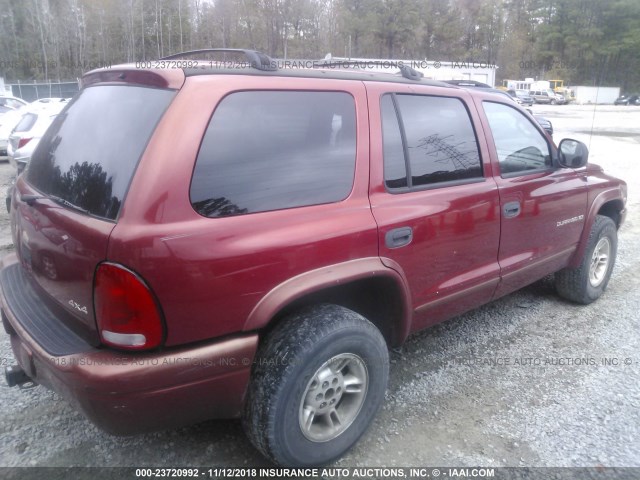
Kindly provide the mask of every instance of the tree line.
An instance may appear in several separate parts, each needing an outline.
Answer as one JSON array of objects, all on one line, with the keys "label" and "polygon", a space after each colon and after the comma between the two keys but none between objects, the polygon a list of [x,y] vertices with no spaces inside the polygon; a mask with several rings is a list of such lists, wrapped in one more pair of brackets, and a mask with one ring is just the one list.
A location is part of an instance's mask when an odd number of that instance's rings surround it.
[{"label": "tree line", "polygon": [[256,49],[278,59],[321,59],[329,52],[339,57],[417,59],[485,62],[498,65],[497,78],[564,79],[566,84],[605,85],[621,86],[623,90],[640,89],[640,2],[636,0],[19,0],[0,0],[0,74],[6,81],[63,80],[75,79],[89,69],[97,66],[156,59],[181,51],[215,47]]}]

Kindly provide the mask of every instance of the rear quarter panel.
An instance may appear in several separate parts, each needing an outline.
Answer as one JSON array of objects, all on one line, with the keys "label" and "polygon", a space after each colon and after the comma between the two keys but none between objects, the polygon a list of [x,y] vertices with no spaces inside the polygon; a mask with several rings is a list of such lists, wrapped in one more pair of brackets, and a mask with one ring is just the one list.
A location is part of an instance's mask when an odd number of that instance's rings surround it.
[{"label": "rear quarter panel", "polygon": [[[289,78],[214,75],[189,77],[157,128],[140,163],[109,245],[108,259],[123,264],[140,274],[155,292],[163,309],[168,330],[167,345],[176,345],[221,336],[242,330],[250,314],[263,297],[277,286],[302,273],[364,257],[376,257],[378,253],[376,227],[368,202],[369,154],[369,131],[365,89],[361,82]],[[342,91],[352,94],[356,104],[357,140],[356,169],[353,190],[347,199],[339,203],[220,218],[205,218],[196,213],[190,204],[190,182],[201,140],[215,107],[225,95],[233,91],[266,89]],[[254,319],[252,326],[259,326],[262,321]]]}]

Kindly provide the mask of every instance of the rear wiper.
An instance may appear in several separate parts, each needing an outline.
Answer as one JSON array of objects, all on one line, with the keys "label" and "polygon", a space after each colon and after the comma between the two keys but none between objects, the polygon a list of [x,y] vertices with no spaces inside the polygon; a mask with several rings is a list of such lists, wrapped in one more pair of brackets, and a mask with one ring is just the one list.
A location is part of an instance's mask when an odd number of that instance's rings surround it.
[{"label": "rear wiper", "polygon": [[20,200],[26,203],[31,206],[38,200],[47,198],[52,200],[57,203],[66,207],[73,209],[82,213],[89,214],[89,211],[70,202],[60,197],[53,195],[33,195],[28,194],[24,195],[21,195]]},{"label": "rear wiper", "polygon": [[89,214],[89,211],[70,202],[60,197],[53,195],[48,195],[48,199],[49,198],[55,202],[67,207],[73,209],[82,213]]},{"label": "rear wiper", "polygon": [[28,204],[29,206],[33,206],[33,205],[37,200],[41,199],[46,198],[46,197],[39,195],[32,195],[29,194],[25,195],[21,195],[20,198],[21,201]]}]

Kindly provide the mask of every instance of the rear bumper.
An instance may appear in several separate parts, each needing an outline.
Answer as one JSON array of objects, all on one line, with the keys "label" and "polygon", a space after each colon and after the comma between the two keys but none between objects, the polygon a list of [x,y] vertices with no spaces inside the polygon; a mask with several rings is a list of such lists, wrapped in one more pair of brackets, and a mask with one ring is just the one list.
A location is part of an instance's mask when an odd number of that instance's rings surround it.
[{"label": "rear bumper", "polygon": [[[134,354],[87,346],[77,353],[53,355],[45,350],[22,325],[20,320],[9,307],[4,288],[0,288],[0,303],[4,328],[10,336],[13,352],[22,369],[34,380],[61,395],[101,428],[114,434],[129,434],[158,429],[175,427],[214,418],[234,418],[240,415],[258,341],[257,334],[244,335],[190,347],[142,354]],[[17,260],[13,254],[1,260],[0,267],[4,268]]]}]

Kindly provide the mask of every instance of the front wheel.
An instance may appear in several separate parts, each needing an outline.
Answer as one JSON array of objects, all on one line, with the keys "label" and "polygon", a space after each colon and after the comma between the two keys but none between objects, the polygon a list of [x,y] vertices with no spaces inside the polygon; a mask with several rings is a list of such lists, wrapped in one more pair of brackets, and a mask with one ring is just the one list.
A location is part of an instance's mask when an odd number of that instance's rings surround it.
[{"label": "front wheel", "polygon": [[557,273],[555,279],[556,289],[561,296],[576,303],[588,304],[599,298],[606,289],[614,266],[617,252],[617,231],[615,223],[609,217],[598,215],[591,229],[586,250],[579,267],[575,269],[566,268]]},{"label": "front wheel", "polygon": [[388,377],[389,364],[387,346],[379,330],[367,320],[355,312],[337,305],[318,305],[291,315],[282,321],[265,339],[257,357],[248,394],[244,423],[245,430],[252,442],[263,454],[276,463],[285,466],[313,466],[326,464],[340,457],[359,439],[373,419],[384,398]]}]

